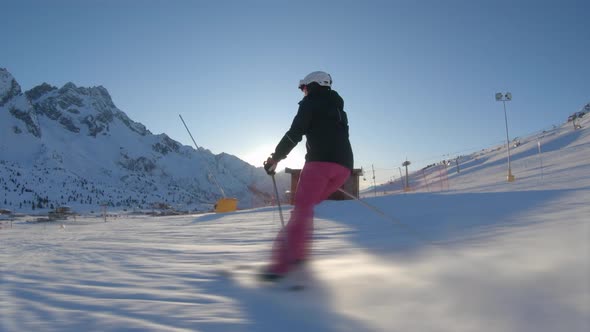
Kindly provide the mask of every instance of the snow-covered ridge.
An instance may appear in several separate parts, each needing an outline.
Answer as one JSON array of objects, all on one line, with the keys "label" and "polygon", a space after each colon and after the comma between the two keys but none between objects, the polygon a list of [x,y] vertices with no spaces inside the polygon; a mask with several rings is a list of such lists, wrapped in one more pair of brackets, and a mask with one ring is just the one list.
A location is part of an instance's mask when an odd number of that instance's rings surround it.
[{"label": "snow-covered ridge", "polygon": [[[507,147],[505,142],[499,145],[476,151],[470,154],[451,156],[447,159],[416,170],[410,169],[408,178],[409,192],[438,192],[458,189],[449,186],[449,182],[453,182],[462,189],[481,190],[481,183],[473,178],[461,176],[465,174],[479,174],[478,171],[493,166],[497,171],[493,174],[501,184],[506,176],[507,162]],[[574,148],[578,138],[588,134],[586,129],[590,123],[590,102],[574,113],[577,117],[574,125],[571,116],[560,125],[555,125],[550,128],[543,129],[524,137],[513,138],[510,143],[511,163],[512,172],[516,174],[516,182],[512,184],[512,190],[524,190],[529,189],[520,182],[521,174],[528,174],[534,169],[537,174],[533,176],[541,176],[546,166],[543,162],[544,154],[570,148]],[[406,180],[404,175],[386,183],[378,184],[364,190],[361,194],[369,196],[403,192]],[[525,161],[521,159],[535,157],[537,163],[529,160]],[[460,180],[452,181],[453,177]],[[499,188],[503,186],[493,186]]]},{"label": "snow-covered ridge", "polygon": [[[270,182],[262,169],[254,167],[235,157],[224,154],[216,155],[205,149],[196,150],[173,140],[165,134],[154,135],[142,124],[134,121],[115,105],[107,89],[101,86],[87,88],[68,83],[60,88],[44,83],[23,93],[13,76],[5,69],[0,69],[0,186],[4,189],[0,198],[0,208],[23,212],[42,211],[61,205],[69,205],[79,212],[98,210],[100,204],[106,204],[119,209],[148,209],[156,203],[163,203],[180,210],[208,210],[221,196],[215,180],[223,187],[226,195],[238,198],[241,207],[264,205],[267,198],[259,192],[271,193]],[[280,181],[285,186],[286,177],[280,177]]]}]

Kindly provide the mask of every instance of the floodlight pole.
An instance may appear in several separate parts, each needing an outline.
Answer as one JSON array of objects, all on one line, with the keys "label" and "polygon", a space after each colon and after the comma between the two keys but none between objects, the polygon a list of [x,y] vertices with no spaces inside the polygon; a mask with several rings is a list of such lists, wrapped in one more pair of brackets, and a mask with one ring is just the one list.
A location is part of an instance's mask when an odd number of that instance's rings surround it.
[{"label": "floodlight pole", "polygon": [[507,153],[508,171],[507,180],[508,182],[512,182],[516,179],[515,178],[512,174],[511,169],[511,164],[510,145],[508,129],[507,118],[507,113],[505,103],[506,101],[510,101],[512,98],[512,96],[510,92],[508,92],[504,94],[500,93],[496,93],[496,101],[501,101],[503,102],[503,106],[505,118],[506,133],[507,141]]},{"label": "floodlight pole", "polygon": [[403,167],[405,167],[406,175],[405,179],[405,183],[404,192],[406,192],[410,191],[409,183],[408,168],[408,166],[412,163],[406,159],[407,160],[403,163],[402,164]]},{"label": "floodlight pole", "polygon": [[374,165],[372,163],[372,171],[373,177],[372,177],[374,184],[374,191],[375,197],[377,196],[377,192],[376,181]]}]

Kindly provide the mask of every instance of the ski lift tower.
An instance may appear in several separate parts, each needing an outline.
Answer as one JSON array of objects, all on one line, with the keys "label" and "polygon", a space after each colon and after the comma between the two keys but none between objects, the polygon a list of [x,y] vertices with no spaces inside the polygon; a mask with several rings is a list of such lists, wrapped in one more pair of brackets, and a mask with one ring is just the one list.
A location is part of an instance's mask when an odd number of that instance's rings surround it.
[{"label": "ski lift tower", "polygon": [[406,174],[405,179],[405,183],[404,192],[406,192],[410,191],[409,182],[408,167],[411,163],[410,161],[406,160],[403,164],[402,162],[402,166],[405,167]]},{"label": "ski lift tower", "polygon": [[506,101],[510,101],[512,100],[512,96],[510,92],[502,93],[495,93],[495,97],[496,101],[502,101],[504,110],[506,130],[507,144],[507,156],[508,170],[507,181],[512,183],[515,179],[511,172],[510,148],[510,144],[508,131],[507,116],[506,108],[505,103]]}]

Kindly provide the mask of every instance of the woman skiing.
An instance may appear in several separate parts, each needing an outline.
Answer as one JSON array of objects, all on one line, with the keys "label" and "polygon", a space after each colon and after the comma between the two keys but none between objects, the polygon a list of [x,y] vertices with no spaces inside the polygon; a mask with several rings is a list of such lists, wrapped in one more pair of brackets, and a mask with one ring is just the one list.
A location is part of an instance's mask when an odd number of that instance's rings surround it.
[{"label": "woman skiing", "polygon": [[278,162],[286,157],[295,146],[306,136],[306,162],[301,172],[295,196],[294,207],[288,223],[277,236],[274,244],[270,266],[261,275],[261,279],[270,281],[282,278],[296,265],[306,260],[309,252],[311,236],[313,231],[313,220],[314,206],[326,199],[348,180],[353,168],[353,155],[349,137],[348,119],[344,109],[344,102],[337,92],[331,89],[332,79],[328,73],[317,71],[309,74],[298,84],[305,96],[299,103],[299,108],[290,128],[280,141],[271,155],[263,165],[268,175],[274,175]]}]

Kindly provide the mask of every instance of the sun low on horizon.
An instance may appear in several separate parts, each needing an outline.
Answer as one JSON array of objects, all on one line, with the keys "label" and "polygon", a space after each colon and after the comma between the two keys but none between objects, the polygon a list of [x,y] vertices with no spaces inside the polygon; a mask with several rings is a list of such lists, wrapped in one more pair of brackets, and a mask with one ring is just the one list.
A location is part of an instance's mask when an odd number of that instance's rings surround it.
[{"label": "sun low on horizon", "polygon": [[[269,144],[263,144],[254,147],[242,154],[241,154],[240,158],[252,165],[256,167],[262,167],[264,162],[275,149],[275,145]],[[300,142],[300,144],[293,149],[289,154],[286,159],[279,161],[278,170],[282,171],[286,168],[297,169],[301,169],[305,162],[305,153],[304,142]]]}]

